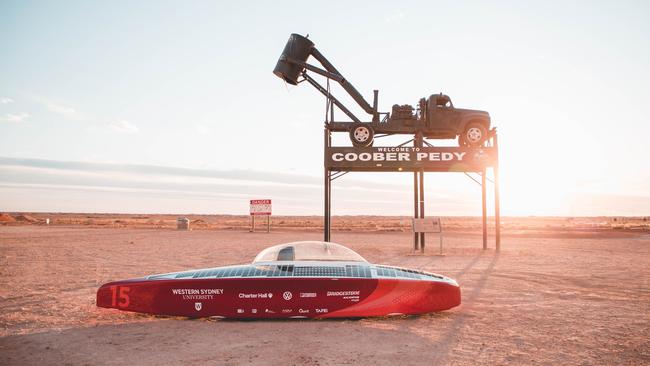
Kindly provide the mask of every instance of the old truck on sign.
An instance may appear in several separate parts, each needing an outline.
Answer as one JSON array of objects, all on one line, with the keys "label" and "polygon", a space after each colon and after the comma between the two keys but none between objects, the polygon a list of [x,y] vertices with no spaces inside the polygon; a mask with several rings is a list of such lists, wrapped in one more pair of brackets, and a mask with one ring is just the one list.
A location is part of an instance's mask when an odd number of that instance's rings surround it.
[{"label": "old truck on sign", "polygon": [[[374,97],[372,107],[356,89],[315,47],[313,42],[304,36],[292,33],[274,69],[274,74],[290,84],[295,85],[303,81],[307,81],[328,98],[353,121],[347,122],[329,122],[328,128],[335,132],[348,132],[353,145],[359,147],[372,146],[376,134],[412,134],[431,139],[450,139],[457,138],[460,146],[482,147],[492,131],[490,127],[491,121],[488,112],[477,110],[456,108],[449,97],[441,93],[432,95],[427,98],[421,98],[417,106],[405,105],[393,105],[391,112],[378,112],[378,91],[374,90]],[[311,71],[338,82],[366,113],[372,115],[372,120],[368,122],[362,121],[348,109],[325,88],[308,75],[306,71]],[[325,68],[323,70],[306,62],[311,55]]]}]

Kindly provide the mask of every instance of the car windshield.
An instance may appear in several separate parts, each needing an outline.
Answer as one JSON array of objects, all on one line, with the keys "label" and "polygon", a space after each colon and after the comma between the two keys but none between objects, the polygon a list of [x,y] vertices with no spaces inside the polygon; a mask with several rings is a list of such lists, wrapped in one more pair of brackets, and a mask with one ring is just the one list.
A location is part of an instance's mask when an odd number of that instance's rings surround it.
[{"label": "car windshield", "polygon": [[267,248],[260,252],[252,263],[282,261],[345,261],[366,262],[366,260],[358,254],[350,249],[338,244],[318,241],[305,241],[301,242],[295,242],[282,244]]}]

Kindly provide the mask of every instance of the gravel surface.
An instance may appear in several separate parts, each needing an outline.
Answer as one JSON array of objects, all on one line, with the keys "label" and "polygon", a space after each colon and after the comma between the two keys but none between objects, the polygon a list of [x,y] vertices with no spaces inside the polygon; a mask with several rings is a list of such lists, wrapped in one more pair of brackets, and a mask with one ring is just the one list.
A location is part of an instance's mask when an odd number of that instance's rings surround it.
[{"label": "gravel surface", "polygon": [[445,256],[437,256],[437,239],[430,238],[426,255],[411,252],[411,233],[334,232],[333,240],[354,249],[371,262],[432,271],[457,279],[463,291],[463,305],[450,311],[410,317],[324,320],[241,321],[155,317],[95,307],[95,291],[101,283],[157,273],[249,262],[262,248],[287,241],[321,239],[321,233],[295,231],[264,233],[203,230],[186,232],[164,229],[5,226],[0,229],[0,365],[60,364],[93,365],[133,363],[141,365],[266,364],[272,365],[383,364],[448,364],[603,365],[650,364],[650,234],[609,232],[504,234],[501,253],[481,250],[480,235],[474,232],[455,232],[445,237]]}]

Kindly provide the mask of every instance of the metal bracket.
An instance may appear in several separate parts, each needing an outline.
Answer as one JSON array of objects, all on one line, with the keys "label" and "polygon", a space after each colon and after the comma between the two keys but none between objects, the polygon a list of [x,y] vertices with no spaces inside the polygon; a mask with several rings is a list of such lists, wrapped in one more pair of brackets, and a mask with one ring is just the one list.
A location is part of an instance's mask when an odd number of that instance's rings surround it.
[{"label": "metal bracket", "polygon": [[332,181],[340,177],[349,173],[349,171],[339,171],[335,173],[330,175],[330,181]]}]

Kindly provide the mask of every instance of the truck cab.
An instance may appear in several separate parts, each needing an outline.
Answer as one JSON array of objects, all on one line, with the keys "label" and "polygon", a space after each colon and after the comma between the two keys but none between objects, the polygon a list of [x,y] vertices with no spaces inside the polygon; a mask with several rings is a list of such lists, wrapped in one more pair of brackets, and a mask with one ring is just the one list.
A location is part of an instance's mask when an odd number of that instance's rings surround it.
[{"label": "truck cab", "polygon": [[450,97],[441,93],[432,95],[425,101],[421,99],[420,104],[425,109],[420,113],[424,116],[425,122],[425,126],[422,132],[426,138],[451,139],[458,137],[460,146],[477,146],[482,145],[486,138],[490,127],[490,115],[485,111],[455,108]]}]

